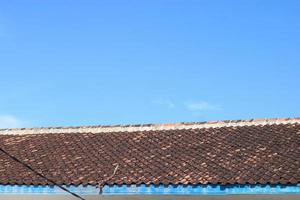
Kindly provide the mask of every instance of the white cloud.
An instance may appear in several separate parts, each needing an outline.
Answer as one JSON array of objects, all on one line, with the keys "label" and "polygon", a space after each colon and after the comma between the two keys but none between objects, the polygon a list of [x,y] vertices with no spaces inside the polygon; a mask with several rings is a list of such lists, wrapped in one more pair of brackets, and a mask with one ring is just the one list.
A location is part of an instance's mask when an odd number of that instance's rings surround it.
[{"label": "white cloud", "polygon": [[175,107],[175,103],[170,100],[162,99],[154,101],[154,103],[160,105],[164,106],[168,108],[174,108]]},{"label": "white cloud", "polygon": [[220,110],[220,106],[218,105],[209,103],[205,101],[199,101],[195,102],[189,102],[185,103],[186,110],[187,109],[191,111],[213,111]]},{"label": "white cloud", "polygon": [[16,117],[12,115],[0,115],[0,128],[17,128],[26,126],[27,122],[24,121],[19,119]]}]

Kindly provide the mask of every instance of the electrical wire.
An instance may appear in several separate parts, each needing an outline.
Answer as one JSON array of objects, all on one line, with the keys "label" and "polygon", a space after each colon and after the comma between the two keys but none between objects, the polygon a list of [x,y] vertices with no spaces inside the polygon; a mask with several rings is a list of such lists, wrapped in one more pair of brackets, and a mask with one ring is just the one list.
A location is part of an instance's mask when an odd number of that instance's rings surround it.
[{"label": "electrical wire", "polygon": [[66,188],[61,185],[58,184],[54,181],[49,178],[48,178],[42,174],[32,168],[32,167],[18,159],[18,158],[12,155],[8,152],[6,151],[1,147],[0,146],[0,151],[2,152],[13,160],[21,164],[26,168],[33,172],[44,179],[58,187],[68,193],[81,200],[86,200],[86,199],[77,194],[73,192],[72,192]]}]

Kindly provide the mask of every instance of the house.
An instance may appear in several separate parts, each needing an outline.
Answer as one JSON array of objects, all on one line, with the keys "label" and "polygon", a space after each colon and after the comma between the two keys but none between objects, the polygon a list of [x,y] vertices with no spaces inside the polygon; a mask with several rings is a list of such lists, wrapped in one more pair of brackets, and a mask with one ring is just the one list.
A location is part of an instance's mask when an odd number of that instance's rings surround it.
[{"label": "house", "polygon": [[254,199],[300,199],[300,118],[288,118],[284,119],[264,119],[163,124],[99,126],[61,127],[14,129],[0,129],[0,199],[12,200],[17,199],[38,199],[49,200],[70,199],[132,200],[136,199],[161,200],[165,199],[180,200],[201,199],[205,200]]}]

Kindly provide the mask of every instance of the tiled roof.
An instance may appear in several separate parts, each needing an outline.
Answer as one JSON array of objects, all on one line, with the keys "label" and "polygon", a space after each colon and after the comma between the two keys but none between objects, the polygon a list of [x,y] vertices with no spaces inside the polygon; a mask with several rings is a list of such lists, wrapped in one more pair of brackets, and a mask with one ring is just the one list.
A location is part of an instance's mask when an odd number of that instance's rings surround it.
[{"label": "tiled roof", "polygon": [[[300,119],[296,118],[289,119],[276,119],[244,120],[189,123],[137,125],[131,125],[72,127],[39,128],[25,129],[0,129],[0,146],[5,150],[47,177],[55,181],[59,184],[74,185],[86,184],[95,185],[99,183],[106,184],[236,184],[264,184],[268,183],[275,184],[300,183]],[[48,185],[49,183],[2,153],[0,153],[0,184]],[[114,176],[109,180],[117,164],[119,167]]]}]

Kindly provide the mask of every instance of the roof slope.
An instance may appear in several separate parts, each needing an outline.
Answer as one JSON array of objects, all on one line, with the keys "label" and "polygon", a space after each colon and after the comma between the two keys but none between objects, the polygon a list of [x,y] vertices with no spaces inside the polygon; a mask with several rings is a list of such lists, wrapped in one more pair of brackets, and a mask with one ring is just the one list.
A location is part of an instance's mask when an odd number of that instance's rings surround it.
[{"label": "roof slope", "polygon": [[[44,175],[60,184],[87,184],[96,185],[103,181],[107,184],[207,184],[243,184],[268,183],[275,184],[300,183],[300,119],[276,119],[270,120],[228,121],[200,123],[188,123],[161,125],[94,127],[45,128],[33,129],[12,129],[0,131],[0,146],[4,149]],[[0,184],[26,184],[43,185],[50,184],[4,154],[0,152]],[[116,165],[120,165],[114,177],[108,181]]]}]

